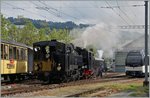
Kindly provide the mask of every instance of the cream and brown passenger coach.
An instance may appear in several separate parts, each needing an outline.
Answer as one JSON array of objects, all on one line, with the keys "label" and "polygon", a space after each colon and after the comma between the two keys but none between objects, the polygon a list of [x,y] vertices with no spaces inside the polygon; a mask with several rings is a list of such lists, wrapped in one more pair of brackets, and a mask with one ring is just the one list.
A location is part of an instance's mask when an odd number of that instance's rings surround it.
[{"label": "cream and brown passenger coach", "polygon": [[19,80],[24,78],[26,74],[27,74],[32,71],[32,61],[33,63],[32,58],[33,58],[32,55],[32,48],[24,44],[13,42],[1,40],[1,67],[0,65],[1,71],[1,76],[5,78],[3,79],[9,79],[11,81],[15,81],[13,80],[17,79]]}]

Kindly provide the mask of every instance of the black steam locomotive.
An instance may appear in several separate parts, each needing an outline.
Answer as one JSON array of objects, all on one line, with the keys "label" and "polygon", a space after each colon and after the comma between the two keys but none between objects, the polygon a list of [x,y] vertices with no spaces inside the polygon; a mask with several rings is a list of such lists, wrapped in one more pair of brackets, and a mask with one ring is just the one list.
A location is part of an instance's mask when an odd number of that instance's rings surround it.
[{"label": "black steam locomotive", "polygon": [[[81,79],[86,77],[87,78],[91,77],[94,73],[95,69],[94,71],[93,64],[94,66],[94,56],[92,52],[86,50],[79,47],[76,47],[72,44],[65,44],[61,42],[59,42],[55,40],[50,40],[52,41],[45,41],[37,42],[33,44],[34,54],[34,66],[33,64],[34,73],[37,75],[38,79],[48,82],[52,82],[55,81],[59,82],[72,80],[76,80]],[[94,68],[97,69],[98,69],[99,65],[97,65],[97,68]]]}]

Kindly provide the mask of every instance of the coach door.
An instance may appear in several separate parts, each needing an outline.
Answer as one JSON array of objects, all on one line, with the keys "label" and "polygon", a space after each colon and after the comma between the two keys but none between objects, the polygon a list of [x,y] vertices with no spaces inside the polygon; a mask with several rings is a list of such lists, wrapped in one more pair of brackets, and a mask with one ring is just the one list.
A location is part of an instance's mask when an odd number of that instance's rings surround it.
[{"label": "coach door", "polygon": [[8,70],[7,65],[8,63],[9,65],[9,46],[6,44],[4,44],[3,50],[4,48],[3,53],[4,53],[3,56],[3,66],[2,64],[3,68],[3,74],[6,74],[11,73],[11,70]]},{"label": "coach door", "polygon": [[6,74],[11,74],[15,73],[15,62],[14,55],[14,51],[12,46],[8,46],[6,43],[3,47],[3,66],[2,64],[3,68],[3,73]]},{"label": "coach door", "polygon": [[27,71],[28,66],[27,65],[27,49],[26,48],[18,47],[17,50],[17,65],[16,72],[19,73],[26,73]]}]

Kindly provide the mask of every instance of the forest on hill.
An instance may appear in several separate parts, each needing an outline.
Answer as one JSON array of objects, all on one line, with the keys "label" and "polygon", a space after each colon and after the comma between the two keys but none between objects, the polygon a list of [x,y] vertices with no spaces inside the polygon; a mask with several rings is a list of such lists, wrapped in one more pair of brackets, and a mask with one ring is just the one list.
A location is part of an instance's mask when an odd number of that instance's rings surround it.
[{"label": "forest on hill", "polygon": [[[15,18],[5,18],[2,14],[1,17],[1,36],[2,40],[7,40],[17,42],[23,43],[28,45],[32,46],[33,43],[36,42],[40,41],[49,40],[55,39],[62,42],[66,43],[70,43],[74,38],[70,35],[70,30],[77,27],[87,27],[84,25],[77,25],[72,22],[58,23],[47,22],[42,20],[34,20],[26,18],[17,19]],[[23,25],[23,27],[18,27],[18,25]],[[66,27],[62,25],[66,25],[68,28],[64,28]],[[51,27],[50,26],[50,25],[54,26],[53,28]]]},{"label": "forest on hill", "polygon": [[58,29],[66,29],[71,30],[75,28],[85,28],[91,25],[87,24],[80,24],[78,25],[71,21],[61,22],[55,22],[43,20],[38,20],[26,18],[18,18],[8,17],[8,19],[12,24],[19,25],[25,25],[26,24],[26,20],[28,20],[32,22],[35,27],[39,29],[39,28],[43,28],[48,27],[51,29],[55,29],[53,28]]}]

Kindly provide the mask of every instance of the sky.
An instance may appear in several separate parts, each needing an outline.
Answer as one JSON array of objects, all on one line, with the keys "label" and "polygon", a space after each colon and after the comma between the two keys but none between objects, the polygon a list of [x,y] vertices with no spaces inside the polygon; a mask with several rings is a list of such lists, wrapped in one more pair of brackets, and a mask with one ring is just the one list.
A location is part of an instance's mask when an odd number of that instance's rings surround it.
[{"label": "sky", "polygon": [[86,28],[86,30],[79,32],[81,30],[75,30],[76,33],[73,33],[75,37],[74,44],[78,46],[85,47],[90,44],[94,45],[98,48],[96,49],[104,50],[104,54],[108,56],[108,57],[112,56],[114,51],[114,47],[121,47],[117,44],[124,42],[123,44],[127,43],[128,41],[129,40],[125,40],[129,38],[135,39],[139,37],[139,34],[142,35],[144,34],[144,29],[125,29],[115,28],[119,26],[140,25],[144,25],[145,23],[145,12],[144,1],[136,0],[132,1],[124,0],[102,0],[98,1],[94,0],[95,1],[86,0],[88,1],[78,0],[79,1],[71,0],[72,1],[66,0],[49,1],[45,0],[41,1],[39,0],[11,1],[7,0],[3,0],[2,2],[1,0],[1,12],[6,18],[9,17],[15,17],[22,16],[26,18],[37,19],[56,22],[61,22],[72,21],[77,24],[96,24],[92,27]]},{"label": "sky", "polygon": [[[40,0],[34,1],[30,0],[29,2],[28,0],[22,1],[7,1],[3,0],[2,2],[1,0],[1,10],[2,14],[6,17],[16,17],[19,15],[23,16],[24,17],[35,19],[39,19],[44,20],[58,22],[72,21],[78,24],[80,23],[89,24],[94,24],[105,23],[113,25],[135,25],[133,24],[139,25],[143,25],[144,23],[144,1],[131,1],[121,0],[123,1],[118,0],[114,0],[108,1],[110,0],[94,1],[68,1],[62,0],[58,1],[38,1]],[[134,5],[139,5],[135,7]]]}]

